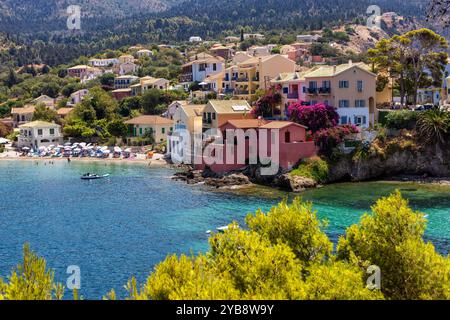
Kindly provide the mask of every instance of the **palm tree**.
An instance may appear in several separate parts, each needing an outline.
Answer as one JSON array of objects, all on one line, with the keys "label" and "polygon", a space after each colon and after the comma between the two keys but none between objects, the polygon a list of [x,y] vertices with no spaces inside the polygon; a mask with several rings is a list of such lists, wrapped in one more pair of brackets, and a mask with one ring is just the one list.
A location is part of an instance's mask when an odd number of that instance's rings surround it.
[{"label": "palm tree", "polygon": [[442,111],[435,109],[423,112],[418,119],[416,128],[417,132],[422,139],[429,143],[440,143],[444,145],[446,136],[449,132],[450,128],[450,117],[449,112]]}]

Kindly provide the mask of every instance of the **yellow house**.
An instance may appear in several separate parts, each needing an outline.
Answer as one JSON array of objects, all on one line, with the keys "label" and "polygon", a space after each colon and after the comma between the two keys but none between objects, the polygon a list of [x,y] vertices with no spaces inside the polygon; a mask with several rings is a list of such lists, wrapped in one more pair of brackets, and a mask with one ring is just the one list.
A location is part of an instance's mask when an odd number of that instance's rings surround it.
[{"label": "yellow house", "polygon": [[131,138],[128,140],[132,140],[137,137],[142,137],[149,133],[151,134],[155,142],[158,143],[163,142],[167,140],[167,135],[173,131],[173,120],[169,119],[158,116],[152,115],[143,115],[129,120],[124,123],[129,126]]},{"label": "yellow house", "polygon": [[374,124],[375,120],[376,92],[376,75],[370,71],[370,67],[363,63],[353,63],[350,60],[348,63],[335,66],[323,66],[305,74],[305,82],[306,100],[312,104],[319,103],[325,103],[335,107],[340,117],[340,124],[356,124],[363,127],[367,127]]},{"label": "yellow house", "polygon": [[251,108],[247,101],[237,100],[210,100],[206,105],[203,110],[202,115],[202,124],[203,132],[209,129],[216,129],[230,120],[241,119],[247,119],[252,118],[252,115],[250,114]]},{"label": "yellow house", "polygon": [[256,92],[259,89],[267,90],[271,86],[270,81],[275,78],[281,73],[290,72],[294,72],[296,67],[295,62],[282,55],[272,55],[260,57],[253,57],[237,65],[237,71],[235,83],[235,90],[234,94],[237,99],[250,101],[254,100]]},{"label": "yellow house", "polygon": [[13,122],[14,127],[18,127],[18,126],[32,121],[34,114],[35,110],[35,106],[33,105],[26,105],[23,107],[13,107],[11,110],[11,114]]},{"label": "yellow house", "polygon": [[148,76],[140,78],[139,83],[130,86],[131,90],[131,95],[134,96],[142,94],[146,91],[150,89],[155,88],[161,90],[167,90],[169,89],[170,81],[166,79],[162,78],[156,78]]},{"label": "yellow house", "polygon": [[190,133],[192,137],[196,134],[202,133],[202,123],[203,111],[206,105],[202,104],[181,104],[177,109],[173,115],[174,129],[176,131],[182,129],[186,130]]}]

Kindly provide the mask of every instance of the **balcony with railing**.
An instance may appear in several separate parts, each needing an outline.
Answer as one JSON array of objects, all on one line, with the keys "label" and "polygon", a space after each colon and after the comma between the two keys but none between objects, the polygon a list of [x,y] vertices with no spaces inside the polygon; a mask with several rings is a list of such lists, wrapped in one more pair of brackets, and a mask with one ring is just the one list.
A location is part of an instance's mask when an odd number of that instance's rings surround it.
[{"label": "balcony with railing", "polygon": [[318,93],[318,89],[316,88],[307,88],[307,91],[308,95],[316,95]]},{"label": "balcony with railing", "polygon": [[238,77],[236,81],[237,82],[249,82],[249,78],[247,77]]},{"label": "balcony with railing", "polygon": [[191,73],[184,73],[180,75],[180,82],[192,82],[193,80],[193,74]]},{"label": "balcony with railing", "polygon": [[318,89],[318,93],[321,95],[329,95],[331,92],[331,88],[329,87],[322,87]]}]

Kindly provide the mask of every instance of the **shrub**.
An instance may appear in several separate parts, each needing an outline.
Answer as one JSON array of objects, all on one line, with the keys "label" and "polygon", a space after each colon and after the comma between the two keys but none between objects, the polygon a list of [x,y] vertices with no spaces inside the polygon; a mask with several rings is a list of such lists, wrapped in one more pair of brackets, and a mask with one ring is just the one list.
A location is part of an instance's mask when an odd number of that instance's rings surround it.
[{"label": "shrub", "polygon": [[392,129],[400,130],[401,129],[414,129],[418,118],[419,113],[414,111],[404,110],[395,111],[389,112],[386,116],[386,120],[385,124],[387,128]]},{"label": "shrub", "polygon": [[333,127],[337,125],[339,121],[339,116],[333,107],[323,103],[307,106],[303,105],[300,103],[296,103],[289,106],[288,110],[288,114],[291,120],[297,123],[305,126],[314,133],[321,130]]},{"label": "shrub", "polygon": [[448,134],[450,130],[450,113],[448,112],[437,110],[429,110],[420,114],[419,118],[417,122],[417,132],[420,138],[426,142],[431,143],[444,143]]},{"label": "shrub", "polygon": [[292,170],[290,174],[294,176],[300,176],[312,179],[318,182],[324,182],[328,179],[329,168],[327,162],[323,160],[318,157],[314,157],[302,160],[297,169]]},{"label": "shrub", "polygon": [[266,117],[272,117],[280,114],[280,110],[276,107],[281,101],[281,95],[275,92],[269,91],[259,98],[256,103],[254,108],[252,110],[252,114],[257,117],[259,116]]},{"label": "shrub", "polygon": [[375,265],[379,267],[382,273],[381,282],[381,290],[387,298],[396,299],[448,299],[450,295],[450,267],[448,259],[438,254],[431,243],[425,243],[423,237],[426,225],[426,220],[423,213],[411,210],[407,202],[398,191],[390,196],[379,200],[372,208],[372,214],[365,214],[361,219],[359,224],[349,227],[346,232],[346,236],[341,238],[338,245],[338,258],[348,261],[353,261],[362,266]]},{"label": "shrub", "polygon": [[328,157],[332,154],[333,150],[340,144],[343,142],[345,137],[351,134],[358,133],[359,129],[354,125],[341,125],[343,126],[338,126],[326,129],[321,130],[315,134],[315,140],[316,144],[319,148],[320,153]]}]

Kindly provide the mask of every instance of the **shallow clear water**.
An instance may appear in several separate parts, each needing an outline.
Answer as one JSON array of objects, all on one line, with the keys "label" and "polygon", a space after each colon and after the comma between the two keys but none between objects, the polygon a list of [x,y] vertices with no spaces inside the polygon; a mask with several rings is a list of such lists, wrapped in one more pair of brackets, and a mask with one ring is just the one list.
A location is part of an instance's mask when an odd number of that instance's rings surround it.
[{"label": "shallow clear water", "polygon": [[[242,192],[216,192],[209,189],[170,180],[173,171],[166,169],[156,169],[138,165],[87,163],[57,161],[53,165],[24,161],[0,161],[0,277],[6,277],[10,271],[21,259],[23,243],[29,242],[33,250],[47,259],[48,265],[56,270],[56,280],[65,283],[67,265],[78,265],[81,269],[81,295],[88,299],[99,299],[113,287],[121,297],[125,293],[123,286],[133,274],[141,283],[151,271],[154,265],[171,253],[184,253],[206,251],[208,247],[206,231],[236,220],[242,224],[245,216],[259,208],[266,210],[287,195],[267,188],[257,188]],[[434,242],[440,252],[446,253],[450,252],[450,188],[412,184],[404,184],[381,182],[354,184],[338,184],[302,193],[304,199],[313,201],[320,217],[329,219],[328,233],[334,240],[351,224],[357,222],[361,214],[369,210],[375,199],[388,194],[397,188],[403,189],[404,196],[410,199],[411,205],[429,215],[427,237]],[[101,180],[83,181],[79,177],[86,172],[109,173],[110,177]]]}]

